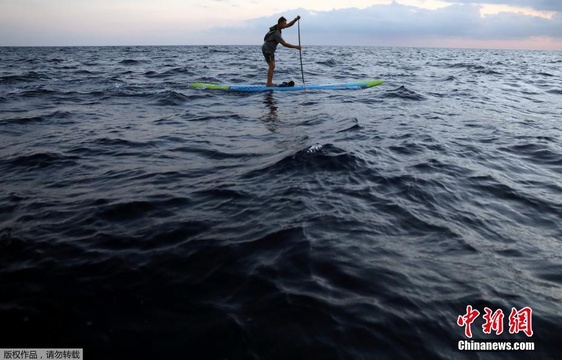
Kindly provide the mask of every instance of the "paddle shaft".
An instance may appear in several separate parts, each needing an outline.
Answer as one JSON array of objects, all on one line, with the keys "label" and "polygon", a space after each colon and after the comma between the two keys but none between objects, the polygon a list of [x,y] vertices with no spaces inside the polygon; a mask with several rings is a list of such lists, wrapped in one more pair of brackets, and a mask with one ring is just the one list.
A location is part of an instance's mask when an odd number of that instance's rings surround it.
[{"label": "paddle shaft", "polygon": [[[301,68],[301,73],[303,84],[304,86],[305,84],[304,73],[303,69],[302,56],[302,49],[299,49],[300,64]],[[298,21],[298,37],[299,47],[301,46],[300,27],[300,18]]]}]

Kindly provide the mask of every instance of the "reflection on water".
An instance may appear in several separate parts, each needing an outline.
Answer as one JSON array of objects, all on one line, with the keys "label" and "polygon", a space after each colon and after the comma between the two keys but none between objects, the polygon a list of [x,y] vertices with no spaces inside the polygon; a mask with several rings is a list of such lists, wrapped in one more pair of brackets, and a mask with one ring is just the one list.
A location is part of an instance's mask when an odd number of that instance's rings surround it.
[{"label": "reflection on water", "polygon": [[269,91],[265,93],[263,102],[266,106],[267,111],[262,118],[268,130],[272,132],[276,132],[278,127],[278,116],[277,111],[278,109],[277,102],[272,91]]}]

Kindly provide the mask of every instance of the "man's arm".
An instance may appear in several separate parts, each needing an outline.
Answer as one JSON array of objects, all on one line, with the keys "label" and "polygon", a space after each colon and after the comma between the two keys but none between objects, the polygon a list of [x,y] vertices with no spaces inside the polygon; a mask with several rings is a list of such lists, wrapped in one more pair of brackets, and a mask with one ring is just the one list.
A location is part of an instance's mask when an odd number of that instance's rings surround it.
[{"label": "man's arm", "polygon": [[290,48],[292,48],[300,50],[302,49],[302,47],[297,45],[293,45],[289,43],[285,42],[287,41],[282,40],[280,43],[284,46]]},{"label": "man's arm", "polygon": [[300,15],[298,16],[293,20],[291,22],[287,23],[287,27],[286,25],[287,28],[292,26],[300,19]]}]

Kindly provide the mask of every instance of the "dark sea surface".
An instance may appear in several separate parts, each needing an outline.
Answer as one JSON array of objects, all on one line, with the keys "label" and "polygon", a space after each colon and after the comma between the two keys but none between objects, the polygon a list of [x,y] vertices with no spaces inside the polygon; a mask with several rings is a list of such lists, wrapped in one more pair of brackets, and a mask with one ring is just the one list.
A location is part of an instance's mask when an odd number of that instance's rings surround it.
[{"label": "dark sea surface", "polygon": [[[375,88],[356,91],[316,91],[242,94],[187,88],[190,82],[264,84],[267,68],[259,46],[0,48],[0,302],[1,348],[83,348],[87,359],[557,359],[562,341],[562,52],[530,51],[349,47],[307,47],[302,52],[306,83],[335,83],[378,78],[386,82]],[[474,339],[534,343],[535,351],[462,352],[457,349],[459,340],[469,340],[457,322],[470,305],[481,313],[471,326]],[[275,82],[301,79],[298,51],[279,48]],[[532,336],[509,330],[510,310],[532,309]],[[485,308],[504,311],[503,334],[483,333]]]}]

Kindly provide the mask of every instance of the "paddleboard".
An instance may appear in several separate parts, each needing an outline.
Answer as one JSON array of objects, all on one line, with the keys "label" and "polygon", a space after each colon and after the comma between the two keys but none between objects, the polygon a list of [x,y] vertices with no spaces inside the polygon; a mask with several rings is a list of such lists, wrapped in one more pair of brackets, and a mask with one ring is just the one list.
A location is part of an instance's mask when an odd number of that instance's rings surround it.
[{"label": "paddleboard", "polygon": [[248,92],[271,91],[291,91],[314,90],[353,90],[364,89],[379,85],[384,82],[381,80],[366,80],[351,83],[333,84],[313,84],[289,86],[281,87],[283,86],[278,86],[268,87],[264,85],[248,85],[234,84],[230,85],[202,83],[190,83],[189,86],[193,88],[199,89],[218,90],[238,92]]}]

